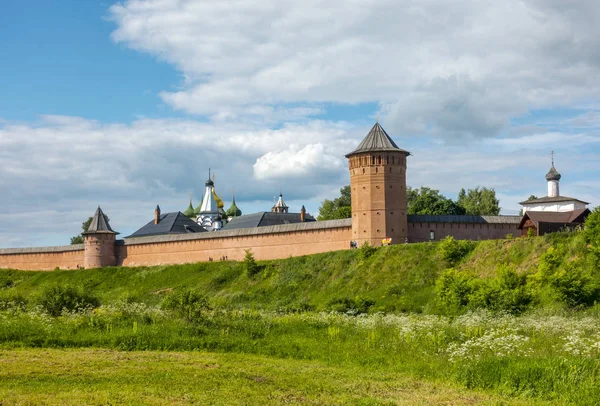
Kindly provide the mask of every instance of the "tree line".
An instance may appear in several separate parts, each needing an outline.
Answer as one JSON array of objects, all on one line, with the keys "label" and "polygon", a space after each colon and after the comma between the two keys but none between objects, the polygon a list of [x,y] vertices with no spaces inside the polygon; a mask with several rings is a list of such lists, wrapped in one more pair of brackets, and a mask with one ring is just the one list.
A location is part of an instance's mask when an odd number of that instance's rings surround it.
[{"label": "tree line", "polygon": [[[462,188],[459,193],[456,202],[444,196],[437,190],[422,186],[418,188],[407,187],[407,213],[423,215],[499,215],[500,211],[499,201],[493,188],[482,187],[478,186],[473,189],[466,190]],[[348,185],[340,189],[340,196],[332,200],[325,199],[319,209],[318,220],[342,219],[351,217],[351,196],[350,186]]]}]

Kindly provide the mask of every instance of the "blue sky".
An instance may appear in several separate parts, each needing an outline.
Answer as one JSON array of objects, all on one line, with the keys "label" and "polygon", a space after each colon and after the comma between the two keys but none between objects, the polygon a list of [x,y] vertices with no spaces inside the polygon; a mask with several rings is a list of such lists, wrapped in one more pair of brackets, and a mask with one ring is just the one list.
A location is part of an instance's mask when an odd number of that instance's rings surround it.
[{"label": "blue sky", "polygon": [[471,1],[311,0],[307,2],[259,0],[254,2],[182,0],[74,1],[0,1],[0,185],[4,192],[0,198],[0,247],[64,244],[79,231],[80,225],[101,204],[115,229],[127,235],[149,220],[157,203],[166,211],[185,210],[190,194],[197,205],[209,165],[217,173],[216,189],[229,205],[232,193],[244,213],[268,210],[280,189],[293,210],[304,204],[315,216],[322,199],[331,198],[349,181],[343,155],[354,148],[377,119],[401,147],[412,152],[407,173],[408,185],[434,187],[453,199],[461,188],[494,187],[505,215],[517,213],[522,199],[547,192],[544,177],[550,165],[550,150],[556,150],[556,167],[562,174],[561,193],[597,204],[600,197],[598,175],[600,64],[600,3],[591,0],[571,3],[543,0]]}]

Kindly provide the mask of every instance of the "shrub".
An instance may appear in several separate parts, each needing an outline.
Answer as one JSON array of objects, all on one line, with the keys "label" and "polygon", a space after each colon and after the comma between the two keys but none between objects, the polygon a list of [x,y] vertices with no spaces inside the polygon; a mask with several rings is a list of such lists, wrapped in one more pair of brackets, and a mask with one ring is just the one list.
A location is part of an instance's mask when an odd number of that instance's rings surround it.
[{"label": "shrub", "polygon": [[565,268],[554,273],[549,279],[549,283],[555,292],[557,299],[572,307],[589,306],[594,304],[594,302],[600,299],[600,284],[592,275],[583,268],[581,261],[573,261],[566,264]]},{"label": "shrub", "polygon": [[560,245],[556,247],[549,247],[544,254],[541,255],[538,264],[538,272],[536,276],[538,280],[545,283],[548,279],[556,270],[562,262],[565,254],[565,251],[563,246]]},{"label": "shrub", "polygon": [[370,307],[372,307],[375,303],[375,301],[358,296],[354,299],[348,297],[336,298],[329,301],[327,306],[329,310],[341,313],[347,313],[358,314],[367,313]]},{"label": "shrub", "polygon": [[64,311],[76,311],[86,309],[92,309],[98,307],[100,303],[99,299],[89,292],[80,287],[69,285],[64,285],[59,284],[55,285],[50,285],[43,288],[39,297],[38,302],[49,315],[58,316]]},{"label": "shrub", "polygon": [[259,273],[260,269],[255,259],[251,249],[246,249],[245,251],[244,264],[245,270],[248,276],[252,277]]},{"label": "shrub", "polygon": [[27,306],[28,302],[25,297],[18,293],[10,292],[12,293],[7,293],[0,295],[0,310],[23,309]]},{"label": "shrub", "polygon": [[526,276],[517,274],[516,271],[508,267],[503,267],[499,269],[497,277],[482,281],[481,282],[470,298],[470,305],[474,307],[480,307],[487,308],[494,311],[505,311],[513,314],[520,313],[527,309],[532,300],[532,295],[526,284]]},{"label": "shrub", "polygon": [[514,237],[513,233],[509,233],[504,237],[509,240],[510,240],[514,238]]},{"label": "shrub", "polygon": [[446,236],[441,242],[439,246],[440,252],[443,260],[452,265],[456,264],[473,250],[475,246],[475,242],[468,240],[457,240],[450,236]]},{"label": "shrub", "polygon": [[463,271],[459,271],[453,268],[451,268],[444,271],[436,281],[436,293],[439,301],[446,310],[451,312],[455,312],[468,305],[470,300],[471,295],[476,288],[476,278]]},{"label": "shrub", "polygon": [[173,311],[174,313],[188,321],[198,321],[202,319],[206,311],[210,310],[209,302],[206,296],[198,290],[194,289],[187,289],[182,291],[173,293],[166,296],[162,305],[164,309]]},{"label": "shrub", "polygon": [[591,244],[593,247],[600,248],[600,205],[599,207],[594,208],[593,212],[589,215],[585,221],[584,226],[583,235],[585,240],[587,244]]},{"label": "shrub", "polygon": [[361,245],[360,249],[360,253],[359,254],[361,259],[366,259],[370,257],[376,252],[377,248],[373,246],[368,242],[370,241],[366,241]]}]

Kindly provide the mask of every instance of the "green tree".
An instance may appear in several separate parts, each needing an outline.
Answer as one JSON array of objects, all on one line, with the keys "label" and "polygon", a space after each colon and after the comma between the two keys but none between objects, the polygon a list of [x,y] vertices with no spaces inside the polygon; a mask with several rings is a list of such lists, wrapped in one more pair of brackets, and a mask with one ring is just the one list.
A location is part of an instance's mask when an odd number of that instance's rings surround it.
[{"label": "green tree", "polygon": [[319,221],[326,220],[350,218],[351,216],[351,190],[349,184],[340,189],[340,197],[331,200],[325,199],[322,203],[319,209],[319,214],[317,218]]},{"label": "green tree", "polygon": [[492,188],[480,187],[478,186],[474,189],[468,189],[466,192],[464,188],[462,188],[459,193],[458,198],[456,203],[463,208],[466,215],[498,215],[500,212],[499,201],[496,197],[495,190]]},{"label": "green tree", "polygon": [[436,190],[423,186],[419,189],[407,188],[407,196],[408,214],[413,214],[446,215],[459,215],[464,214],[464,209],[451,200],[440,194],[439,190]]},{"label": "green tree", "polygon": [[[71,245],[79,244],[83,244],[84,243],[84,239],[82,234],[73,237],[71,237],[70,242]],[[87,231],[90,225],[93,218],[94,217],[89,217],[87,220],[82,223],[82,232],[83,232]],[[109,223],[109,217],[105,214],[104,216],[107,223]]]}]

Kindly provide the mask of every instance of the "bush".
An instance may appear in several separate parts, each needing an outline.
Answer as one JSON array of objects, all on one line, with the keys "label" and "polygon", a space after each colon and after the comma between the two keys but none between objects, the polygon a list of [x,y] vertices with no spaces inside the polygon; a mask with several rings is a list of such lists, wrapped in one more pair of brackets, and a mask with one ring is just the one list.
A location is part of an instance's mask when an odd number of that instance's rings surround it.
[{"label": "bush", "polygon": [[173,293],[166,296],[163,302],[162,306],[164,309],[173,311],[180,317],[188,321],[200,321],[203,317],[206,311],[211,310],[206,295],[195,289],[187,289],[182,291]]},{"label": "bush", "polygon": [[581,261],[572,261],[565,265],[564,269],[555,272],[549,279],[549,283],[556,295],[557,299],[565,303],[570,307],[577,307],[590,306],[600,299],[600,284],[592,275],[583,268]]},{"label": "bush", "polygon": [[329,301],[327,305],[329,310],[341,313],[347,313],[358,314],[367,313],[370,307],[372,307],[375,303],[375,301],[357,296],[355,299],[350,298],[346,297],[340,298],[335,298]]},{"label": "bush", "polygon": [[600,248],[600,206],[597,206],[587,218],[584,223],[584,227],[583,234],[585,240],[587,244],[591,244],[594,248]]},{"label": "bush", "polygon": [[245,270],[247,274],[248,277],[252,277],[259,273],[260,272],[260,268],[256,262],[253,254],[251,249],[246,249],[245,251],[244,264]]},{"label": "bush", "polygon": [[377,248],[373,246],[368,242],[370,241],[365,241],[361,246],[359,255],[362,260],[366,259],[370,257],[376,252]]},{"label": "bush", "polygon": [[28,303],[27,299],[19,293],[10,292],[12,293],[7,293],[0,295],[0,310],[23,309],[25,309]]},{"label": "bush", "polygon": [[59,284],[47,286],[43,289],[37,301],[49,315],[58,316],[64,311],[76,311],[86,309],[92,309],[98,307],[100,303],[99,299],[89,292],[85,291],[82,287],[78,287],[70,285],[64,285]]},{"label": "bush", "polygon": [[503,311],[515,314],[523,312],[530,304],[532,300],[532,295],[526,284],[526,276],[517,274],[515,270],[507,267],[503,267],[499,269],[497,277],[492,279],[482,281],[477,289],[470,298],[470,305],[473,307],[481,307],[496,311]]},{"label": "bush", "polygon": [[436,281],[436,293],[439,301],[443,308],[451,313],[459,311],[469,305],[470,297],[476,288],[477,281],[475,277],[464,272],[451,268],[444,271]]},{"label": "bush", "polygon": [[447,236],[441,241],[439,246],[440,252],[442,259],[450,265],[454,265],[462,259],[472,251],[475,247],[475,242],[468,240],[456,240],[451,236]]}]

